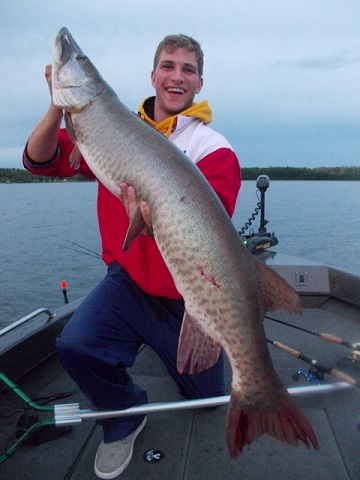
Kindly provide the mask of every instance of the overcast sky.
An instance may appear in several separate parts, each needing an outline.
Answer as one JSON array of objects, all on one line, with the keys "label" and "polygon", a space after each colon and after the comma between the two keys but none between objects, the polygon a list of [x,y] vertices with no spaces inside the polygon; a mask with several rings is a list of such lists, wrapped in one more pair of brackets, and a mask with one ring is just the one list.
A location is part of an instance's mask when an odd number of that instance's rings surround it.
[{"label": "overcast sky", "polygon": [[168,33],[186,33],[200,41],[205,54],[204,87],[195,100],[207,99],[213,110],[213,127],[223,133],[232,144],[244,167],[289,166],[346,166],[360,165],[360,0],[354,0],[215,0],[184,0],[177,2],[158,0],[61,0],[57,2],[46,0],[2,0],[0,12],[0,59],[1,63],[0,90],[0,167],[20,167],[22,149],[34,125],[48,107],[49,96],[44,77],[44,66],[51,61],[53,41],[59,29],[66,25],[77,42],[128,107],[136,111],[141,100],[153,94],[150,77],[154,52],[159,41]]}]

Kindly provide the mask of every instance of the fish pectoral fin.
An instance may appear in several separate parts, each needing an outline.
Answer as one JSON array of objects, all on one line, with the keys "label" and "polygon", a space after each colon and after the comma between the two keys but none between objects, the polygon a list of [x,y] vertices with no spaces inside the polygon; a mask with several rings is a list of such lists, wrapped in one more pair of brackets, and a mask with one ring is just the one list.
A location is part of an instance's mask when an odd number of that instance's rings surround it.
[{"label": "fish pectoral fin", "polygon": [[78,170],[79,169],[81,161],[81,153],[77,145],[76,144],[76,137],[75,132],[73,126],[71,115],[69,112],[65,112],[64,116],[67,133],[68,133],[69,137],[74,144],[74,148],[69,156],[70,166],[76,170]]},{"label": "fish pectoral fin", "polygon": [[143,233],[147,232],[147,226],[142,215],[140,206],[139,204],[132,219],[125,237],[123,245],[122,250],[127,253],[131,245],[136,238]]},{"label": "fish pectoral fin", "polygon": [[81,153],[77,145],[75,145],[69,157],[69,159],[71,167],[77,170],[80,168],[81,160]]},{"label": "fish pectoral fin", "polygon": [[77,139],[76,138],[75,129],[74,129],[72,120],[71,113],[67,111],[65,111],[64,115],[64,119],[67,133],[68,133],[70,140],[71,138],[72,143],[76,144]]},{"label": "fish pectoral fin", "polygon": [[302,309],[302,303],[300,298],[296,291],[277,273],[266,265],[258,261],[255,262],[257,268],[262,294],[264,301],[264,312],[278,310],[284,310],[295,313],[301,313]]},{"label": "fish pectoral fin", "polygon": [[187,369],[189,374],[198,373],[213,366],[218,360],[221,350],[221,344],[215,341],[207,334],[193,317],[185,311],[181,330],[179,340],[177,356],[177,368],[180,374],[184,374]]}]

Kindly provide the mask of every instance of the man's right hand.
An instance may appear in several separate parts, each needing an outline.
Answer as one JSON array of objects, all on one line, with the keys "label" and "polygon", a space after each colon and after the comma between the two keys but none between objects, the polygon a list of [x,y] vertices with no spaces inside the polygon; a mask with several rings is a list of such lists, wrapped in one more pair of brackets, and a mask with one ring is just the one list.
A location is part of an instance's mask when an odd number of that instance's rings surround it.
[{"label": "man's right hand", "polygon": [[52,93],[52,65],[50,64],[45,66],[45,77],[48,84],[49,90],[51,95]]},{"label": "man's right hand", "polygon": [[[50,106],[45,114],[36,125],[30,135],[27,146],[27,152],[29,157],[33,160],[39,163],[45,162],[52,158],[57,149],[58,135],[59,129],[61,125],[63,114],[62,109],[55,106],[51,97],[51,102]],[[45,68],[45,78],[47,82],[50,93],[52,95],[52,65],[47,65]]]}]

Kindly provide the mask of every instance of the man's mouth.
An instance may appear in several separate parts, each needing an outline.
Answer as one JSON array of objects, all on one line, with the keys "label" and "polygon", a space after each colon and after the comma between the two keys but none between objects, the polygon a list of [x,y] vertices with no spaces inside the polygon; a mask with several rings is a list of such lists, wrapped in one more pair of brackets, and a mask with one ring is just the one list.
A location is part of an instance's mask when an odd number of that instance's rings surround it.
[{"label": "man's mouth", "polygon": [[166,90],[168,93],[176,94],[180,95],[186,93],[186,91],[184,89],[175,87],[170,87],[166,88]]}]

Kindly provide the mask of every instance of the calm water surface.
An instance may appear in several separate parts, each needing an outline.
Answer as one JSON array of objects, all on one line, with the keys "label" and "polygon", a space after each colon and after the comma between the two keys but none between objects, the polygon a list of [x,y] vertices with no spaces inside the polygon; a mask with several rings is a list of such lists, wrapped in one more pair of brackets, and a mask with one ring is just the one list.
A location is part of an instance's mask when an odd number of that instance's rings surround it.
[{"label": "calm water surface", "polygon": [[[60,283],[64,278],[67,282],[69,299],[74,300],[85,295],[105,275],[106,269],[101,260],[84,253],[74,252],[68,248],[81,249],[68,242],[74,242],[100,254],[100,242],[96,214],[96,183],[0,184],[0,286],[0,328],[41,307],[57,308],[63,301]],[[275,233],[279,241],[276,251],[304,257],[353,272],[360,275],[360,260],[357,250],[357,239],[360,234],[360,182],[292,182],[272,181],[265,195],[265,216],[268,221],[267,230]],[[257,201],[255,181],[244,181],[233,221],[238,230],[242,227],[255,208]],[[259,229],[259,215],[254,222],[254,229]]]}]

